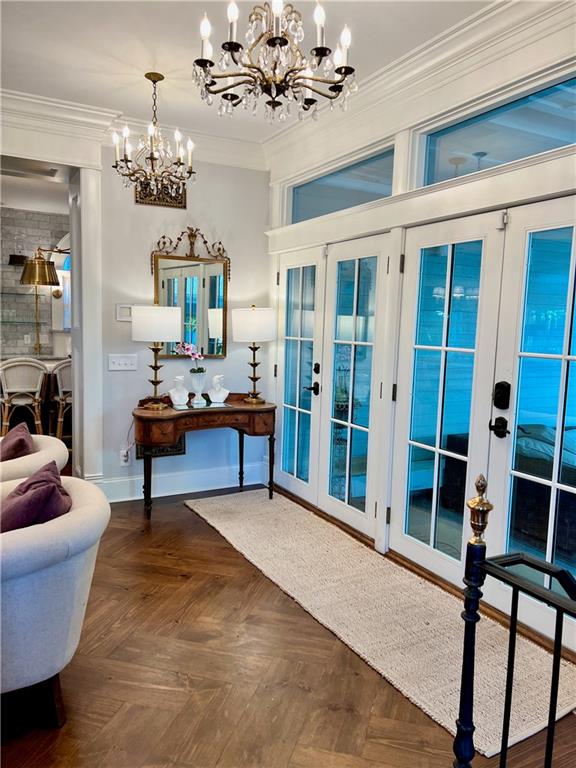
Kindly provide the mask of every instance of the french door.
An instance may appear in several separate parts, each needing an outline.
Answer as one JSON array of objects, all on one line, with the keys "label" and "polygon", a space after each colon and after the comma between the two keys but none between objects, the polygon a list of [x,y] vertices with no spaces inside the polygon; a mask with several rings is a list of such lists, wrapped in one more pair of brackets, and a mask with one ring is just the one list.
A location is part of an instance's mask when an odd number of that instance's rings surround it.
[{"label": "french door", "polygon": [[[574,202],[573,197],[510,209],[506,227],[500,212],[410,229],[406,237],[406,266],[400,341],[390,540],[391,547],[455,584],[461,584],[465,543],[470,534],[465,500],[475,494],[474,481],[480,471],[488,476],[488,495],[494,506],[486,535],[489,554],[523,550],[576,572],[576,372]],[[520,619],[549,635],[553,630],[551,611],[528,598],[521,599]],[[488,578],[484,591],[487,601],[508,612],[511,594],[505,586]],[[573,648],[576,644],[575,623],[566,621],[565,642]]]},{"label": "french door", "polygon": [[382,362],[388,319],[386,312],[386,282],[389,269],[388,257],[384,252],[389,235],[381,235],[331,246],[327,249],[313,249],[283,257],[280,284],[279,400],[281,404],[281,442],[277,468],[279,484],[368,536],[375,537],[377,503],[381,490],[382,471],[376,466],[381,433],[373,427],[382,417]]}]

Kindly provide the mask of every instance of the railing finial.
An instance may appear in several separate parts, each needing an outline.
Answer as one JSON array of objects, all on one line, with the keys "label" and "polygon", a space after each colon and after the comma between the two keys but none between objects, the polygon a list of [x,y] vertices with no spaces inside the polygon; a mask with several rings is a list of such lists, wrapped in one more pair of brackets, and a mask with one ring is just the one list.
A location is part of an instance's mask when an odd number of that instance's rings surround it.
[{"label": "railing finial", "polygon": [[484,532],[487,526],[489,513],[493,510],[493,505],[489,502],[485,495],[487,487],[487,480],[481,473],[476,480],[476,486],[477,496],[467,501],[466,503],[471,512],[470,524],[474,534],[469,541],[473,545],[484,544]]}]

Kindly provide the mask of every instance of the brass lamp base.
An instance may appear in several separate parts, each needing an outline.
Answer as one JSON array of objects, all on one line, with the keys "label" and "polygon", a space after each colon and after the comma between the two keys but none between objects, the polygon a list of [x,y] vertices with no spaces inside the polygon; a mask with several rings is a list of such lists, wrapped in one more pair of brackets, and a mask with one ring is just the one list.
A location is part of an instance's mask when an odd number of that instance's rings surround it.
[{"label": "brass lamp base", "polygon": [[266,401],[257,395],[256,396],[250,395],[248,395],[245,399],[244,397],[244,402],[251,405],[260,405],[265,403]]},{"label": "brass lamp base", "polygon": [[145,409],[157,411],[163,410],[168,407],[164,402],[158,401],[149,401],[143,406]]},{"label": "brass lamp base", "polygon": [[153,386],[153,394],[149,401],[143,406],[146,409],[158,411],[169,407],[163,402],[158,394],[158,388],[162,381],[163,380],[158,379],[158,372],[163,366],[158,363],[158,356],[163,348],[163,344],[159,342],[155,342],[148,347],[153,352],[154,362],[148,366],[153,370],[154,378],[148,380]]},{"label": "brass lamp base", "polygon": [[255,374],[260,363],[256,358],[256,354],[260,347],[254,342],[249,348],[252,353],[252,361],[247,364],[252,368],[252,375],[248,377],[252,383],[252,390],[244,400],[244,402],[253,405],[261,405],[266,401],[260,398],[260,393],[256,390],[256,386],[261,377],[260,377]]}]

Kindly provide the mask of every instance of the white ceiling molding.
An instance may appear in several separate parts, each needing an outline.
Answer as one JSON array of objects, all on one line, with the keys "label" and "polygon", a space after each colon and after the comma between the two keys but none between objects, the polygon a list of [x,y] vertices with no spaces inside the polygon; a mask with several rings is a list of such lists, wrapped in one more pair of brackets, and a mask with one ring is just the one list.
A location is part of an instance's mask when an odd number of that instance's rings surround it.
[{"label": "white ceiling molding", "polygon": [[519,3],[507,0],[488,7],[443,33],[430,42],[381,70],[362,83],[360,91],[352,101],[348,112],[323,112],[318,123],[305,123],[287,128],[264,142],[264,151],[273,182],[292,183],[354,160],[370,147],[377,146],[384,136],[391,136],[403,130],[412,129],[434,116],[447,115],[466,104],[489,106],[491,98],[501,97],[505,89],[512,90],[533,75],[535,82],[555,72],[569,71],[574,65],[575,18],[573,2],[546,3]]},{"label": "white ceiling molding", "polygon": [[[11,156],[62,163],[67,166],[101,168],[101,146],[112,146],[111,131],[115,128],[121,128],[126,122],[134,132],[146,134],[147,123],[126,117],[120,113],[100,108],[6,90],[0,92],[1,108],[0,125],[2,129],[2,153]],[[262,144],[201,134],[181,127],[183,133],[191,135],[195,143],[195,156],[198,161],[256,170],[266,170],[264,153]],[[42,146],[47,143],[42,137],[47,135],[51,137],[49,150]],[[162,126],[167,134],[175,129],[168,126]]]}]

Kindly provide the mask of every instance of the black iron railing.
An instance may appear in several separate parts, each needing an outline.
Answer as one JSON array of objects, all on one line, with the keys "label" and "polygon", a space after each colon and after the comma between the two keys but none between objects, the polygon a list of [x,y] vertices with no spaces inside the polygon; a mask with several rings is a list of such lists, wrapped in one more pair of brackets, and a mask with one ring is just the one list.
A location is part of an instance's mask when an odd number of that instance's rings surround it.
[{"label": "black iron railing", "polygon": [[[492,506],[485,496],[486,480],[481,475],[476,482],[477,496],[467,502],[471,515],[471,524],[474,534],[467,545],[465,573],[464,608],[462,615],[465,627],[459,714],[453,748],[455,758],[452,768],[471,768],[475,753],[473,735],[475,730],[473,716],[475,645],[476,624],[480,621],[479,607],[485,576],[489,575],[509,585],[512,591],[506,685],[499,768],[506,768],[512,703],[519,595],[523,593],[549,606],[556,611],[551,687],[547,733],[543,768],[552,768],[558,692],[560,673],[564,616],[576,617],[576,580],[569,572],[554,565],[523,553],[486,558],[485,531]],[[541,584],[517,572],[521,566],[523,574],[529,572],[542,578]]]}]

